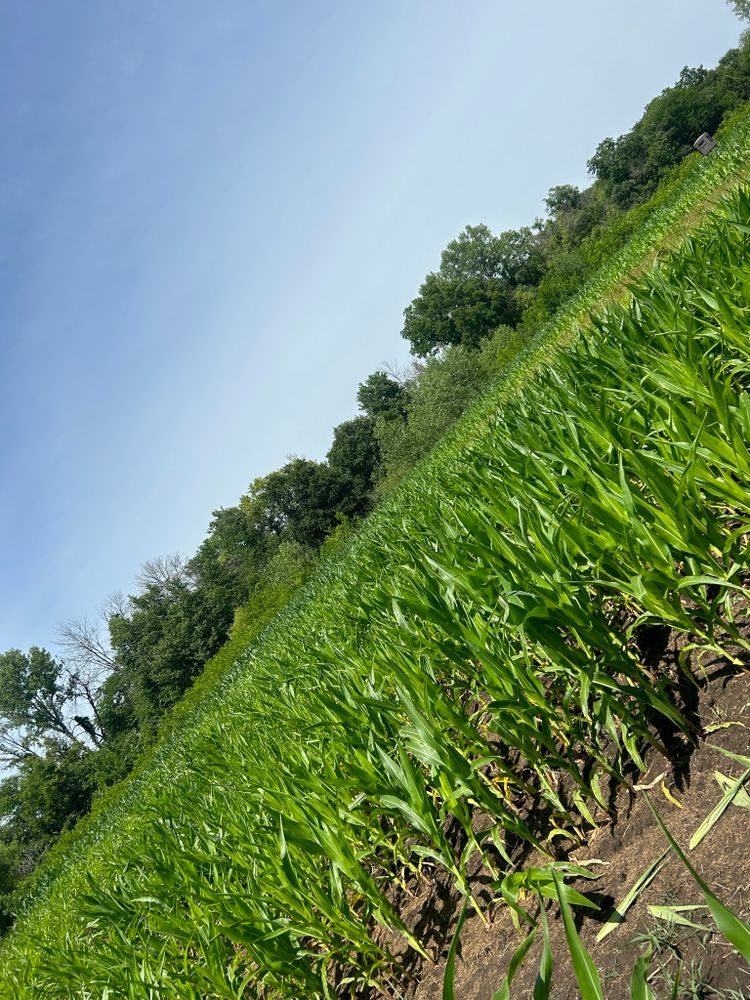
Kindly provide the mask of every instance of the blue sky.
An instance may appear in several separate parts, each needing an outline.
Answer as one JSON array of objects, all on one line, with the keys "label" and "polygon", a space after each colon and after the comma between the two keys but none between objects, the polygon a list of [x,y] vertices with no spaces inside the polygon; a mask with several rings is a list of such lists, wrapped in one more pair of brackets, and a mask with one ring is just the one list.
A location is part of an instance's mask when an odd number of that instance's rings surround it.
[{"label": "blue sky", "polygon": [[253,478],[280,466],[292,454],[323,458],[335,424],[354,415],[356,385],[384,363],[407,361],[400,316],[444,247],[465,225],[485,222],[498,231],[532,222],[554,183],[586,183],[585,163],[602,137],[627,131],[649,99],[674,81],[683,65],[712,65],[738,38],[740,27],[721,0],[654,0],[511,3],[504,0],[104,0],[0,0],[0,462],[0,649],[53,644],[58,623],[95,611],[111,592],[128,591],[143,560],[171,552],[193,553],[203,536],[213,508],[234,504]]}]

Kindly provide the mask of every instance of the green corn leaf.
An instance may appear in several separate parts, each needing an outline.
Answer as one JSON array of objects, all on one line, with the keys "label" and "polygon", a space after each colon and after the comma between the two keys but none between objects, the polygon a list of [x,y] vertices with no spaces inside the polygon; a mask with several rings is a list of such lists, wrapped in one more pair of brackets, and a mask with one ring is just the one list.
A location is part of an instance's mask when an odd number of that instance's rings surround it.
[{"label": "green corn leaf", "polygon": [[707,744],[713,749],[727,757],[743,765],[748,768],[750,768],[750,757],[745,755],[741,755],[712,744]]},{"label": "green corn leaf", "polygon": [[643,792],[644,796],[659,826],[674,852],[681,860],[699,886],[706,903],[719,930],[728,941],[733,945],[746,961],[750,963],[750,926],[739,918],[721,902],[714,894],[692,865],[666,826],[651,800],[647,792]]},{"label": "green corn leaf", "polygon": [[543,948],[538,971],[533,990],[533,1000],[549,1000],[551,990],[554,961],[551,947],[547,914],[540,899],[540,914],[543,932]]},{"label": "green corn leaf", "polygon": [[735,799],[750,777],[750,767],[734,781],[716,805],[695,831],[689,843],[689,849],[694,849],[708,834],[716,824],[729,806]]},{"label": "green corn leaf", "polygon": [[[740,789],[732,802],[734,806],[747,809],[750,808],[750,794],[744,789]],[[714,771],[714,776],[722,791],[727,791],[733,783],[733,779],[718,771]]]},{"label": "green corn leaf", "polygon": [[536,937],[538,929],[536,926],[526,937],[519,947],[515,951],[510,962],[507,975],[500,987],[493,995],[492,1000],[510,1000],[510,987],[514,977],[524,960]]},{"label": "green corn leaf", "polygon": [[569,904],[560,890],[560,880],[553,868],[552,873],[558,892],[558,899],[562,915],[566,938],[577,982],[581,992],[582,1000],[604,1000],[601,984],[597,970],[592,958],[582,943],[576,929]]},{"label": "green corn leaf", "polygon": [[692,586],[703,585],[721,587],[741,592],[745,592],[746,588],[732,583],[719,577],[706,575],[694,576],[682,577],[676,589],[681,590]]},{"label": "green corn leaf", "polygon": [[630,980],[630,996],[631,1000],[656,1000],[655,995],[648,985],[647,978],[648,969],[653,951],[652,947],[649,947],[645,953],[639,957],[633,969]]},{"label": "green corn leaf", "polygon": [[455,1000],[454,984],[455,974],[455,962],[461,931],[468,912],[468,900],[464,902],[450,945],[444,974],[442,994],[442,1000]]},{"label": "green corn leaf", "polygon": [[652,916],[660,920],[670,923],[688,927],[703,931],[710,930],[704,925],[695,923],[683,915],[684,912],[688,912],[698,909],[705,909],[705,905],[697,904],[695,905],[676,906],[658,905],[649,905],[648,909]]}]

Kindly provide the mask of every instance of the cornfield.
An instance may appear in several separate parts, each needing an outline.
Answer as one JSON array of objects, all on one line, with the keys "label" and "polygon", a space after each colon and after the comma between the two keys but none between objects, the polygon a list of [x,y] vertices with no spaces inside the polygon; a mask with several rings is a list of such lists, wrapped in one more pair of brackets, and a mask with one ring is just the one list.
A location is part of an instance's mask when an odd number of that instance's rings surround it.
[{"label": "cornfield", "polygon": [[[122,808],[99,820],[82,852],[45,887],[3,953],[4,995],[20,998],[328,998],[360,995],[367,988],[398,998],[405,950],[432,957],[398,912],[394,890],[448,873],[469,907],[484,914],[467,873],[481,863],[495,881],[497,904],[513,903],[518,878],[565,906],[581,900],[564,882],[573,866],[518,873],[518,858],[528,849],[550,857],[550,844],[575,838],[607,804],[607,785],[624,781],[665,727],[693,736],[673,697],[674,678],[644,664],[638,638],[649,624],[684,632],[692,647],[735,657],[749,647],[736,610],[749,597],[750,479],[750,187],[739,187],[670,257],[630,284],[627,297],[588,317],[589,308],[688,208],[744,162],[746,124],[725,141],[724,159],[705,164],[645,233],[539,341],[508,381],[471,413],[458,432],[372,519],[340,562],[276,622],[212,698],[186,737],[166,746],[147,786],[135,786]],[[553,348],[563,329],[571,343],[564,351]]]}]

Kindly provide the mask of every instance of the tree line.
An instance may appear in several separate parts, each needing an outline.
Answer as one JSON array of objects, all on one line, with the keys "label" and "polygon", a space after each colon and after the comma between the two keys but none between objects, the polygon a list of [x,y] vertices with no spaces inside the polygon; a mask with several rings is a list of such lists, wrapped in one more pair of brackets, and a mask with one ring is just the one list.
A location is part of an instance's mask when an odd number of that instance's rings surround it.
[{"label": "tree line", "polygon": [[307,578],[318,561],[337,548],[360,519],[422,458],[602,260],[629,237],[640,218],[632,210],[645,203],[691,151],[697,134],[715,131],[728,112],[750,98],[750,43],[747,36],[712,69],[684,69],[678,81],[651,101],[640,119],[626,135],[602,140],[587,164],[593,181],[584,191],[566,183],[552,188],[545,199],[545,215],[528,226],[495,234],[485,225],[468,226],[443,251],[438,269],[428,275],[405,312],[402,335],[409,341],[414,362],[406,372],[376,371],[357,387],[358,414],[336,427],[325,462],[295,456],[279,469],[253,481],[236,505],[214,511],[205,539],[192,557],[167,556],[145,563],[132,594],[112,597],[98,616],[69,622],[60,627],[57,655],[39,647],[0,653],[0,759],[5,769],[0,785],[0,929],[10,926],[25,881],[57,838],[89,810],[96,797],[128,774],[144,750],[155,744],[169,712],[230,637],[253,637]]}]

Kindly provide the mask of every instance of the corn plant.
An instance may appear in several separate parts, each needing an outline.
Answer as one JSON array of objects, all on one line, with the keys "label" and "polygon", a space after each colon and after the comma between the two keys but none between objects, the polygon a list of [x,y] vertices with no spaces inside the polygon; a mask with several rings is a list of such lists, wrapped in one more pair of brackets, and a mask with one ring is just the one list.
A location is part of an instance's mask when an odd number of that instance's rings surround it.
[{"label": "corn plant", "polygon": [[[750,305],[750,188],[735,191],[686,245],[629,286],[627,301],[600,308],[602,297],[671,230],[683,213],[744,167],[750,135],[747,112],[728,128],[716,158],[698,165],[652,216],[645,231],[598,275],[426,464],[372,518],[341,562],[333,564],[274,623],[195,713],[188,728],[162,744],[147,774],[128,784],[118,805],[89,827],[78,852],[40,875],[37,900],[4,950],[3,994],[17,998],[312,998],[354,996],[365,987],[398,996],[404,950],[434,959],[399,910],[398,897],[443,876],[482,915],[468,872],[484,865],[519,920],[518,888],[559,900],[581,990],[596,998],[602,991],[566,910],[573,898],[560,867],[518,875],[518,856],[532,848],[544,854],[555,837],[576,841],[607,809],[607,789],[658,740],[656,721],[695,736],[674,698],[674,677],[643,661],[638,640],[643,625],[660,624],[685,634],[689,645],[734,656],[747,646],[735,617],[745,598],[750,530],[750,361],[746,335]],[[538,996],[548,996],[552,966],[541,906],[543,949]],[[642,966],[633,983],[646,997]]]}]

